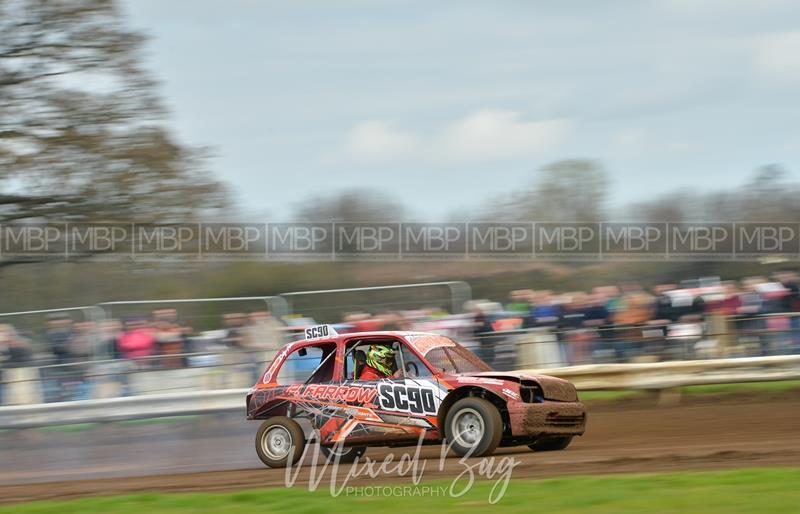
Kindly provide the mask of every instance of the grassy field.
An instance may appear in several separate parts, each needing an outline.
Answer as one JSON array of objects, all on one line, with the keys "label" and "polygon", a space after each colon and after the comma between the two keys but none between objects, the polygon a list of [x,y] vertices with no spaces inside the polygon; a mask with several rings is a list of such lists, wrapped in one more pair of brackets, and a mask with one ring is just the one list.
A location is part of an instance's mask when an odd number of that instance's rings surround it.
[{"label": "grassy field", "polygon": [[[457,513],[475,509],[487,512],[520,513],[543,512],[549,513],[578,512],[582,514],[601,513],[669,513],[682,512],[701,513],[798,512],[800,508],[800,468],[786,469],[750,469],[722,472],[696,472],[640,475],[586,476],[541,480],[513,480],[503,498],[492,506],[488,501],[494,482],[477,482],[466,495],[456,498],[445,495],[433,496],[376,496],[368,497],[343,494],[334,498],[327,489],[311,493],[301,488],[285,489],[267,489],[225,493],[144,494],[112,497],[99,497],[65,501],[46,501],[0,507],[0,513],[30,514],[39,513],[146,513],[151,514],[216,513],[258,513],[277,512],[281,514],[335,512],[350,514],[384,512],[434,512],[438,514]],[[424,486],[449,488],[450,482],[427,482]]]},{"label": "grassy field", "polygon": [[[694,395],[699,394],[723,394],[741,392],[774,394],[797,390],[800,391],[800,380],[788,380],[784,381],[757,382],[745,383],[717,384],[709,385],[687,386],[675,389],[682,394]],[[627,390],[618,391],[579,391],[579,396],[582,401],[607,400],[623,399],[646,395],[647,391]]]}]

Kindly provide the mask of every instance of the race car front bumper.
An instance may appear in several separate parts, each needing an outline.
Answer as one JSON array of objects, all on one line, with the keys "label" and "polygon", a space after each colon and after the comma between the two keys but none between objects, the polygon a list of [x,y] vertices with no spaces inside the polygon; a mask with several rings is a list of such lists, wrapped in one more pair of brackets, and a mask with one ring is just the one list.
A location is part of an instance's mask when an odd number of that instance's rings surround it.
[{"label": "race car front bumper", "polygon": [[535,403],[530,403],[519,401],[512,401],[507,403],[512,435],[514,437],[538,437],[544,435],[582,435],[585,430],[587,416],[584,404],[578,401],[572,402],[545,401]]}]

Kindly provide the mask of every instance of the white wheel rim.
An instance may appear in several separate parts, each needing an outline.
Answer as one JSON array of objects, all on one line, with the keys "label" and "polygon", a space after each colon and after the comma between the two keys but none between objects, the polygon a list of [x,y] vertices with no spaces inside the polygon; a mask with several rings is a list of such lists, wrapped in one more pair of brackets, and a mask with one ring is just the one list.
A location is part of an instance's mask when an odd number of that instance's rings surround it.
[{"label": "white wheel rim", "polygon": [[479,412],[471,408],[463,408],[455,416],[451,424],[451,432],[456,442],[462,446],[471,448],[479,443],[483,436],[485,429],[483,419]]},{"label": "white wheel rim", "polygon": [[283,426],[277,425],[267,429],[262,437],[262,449],[267,456],[275,460],[280,460],[286,458],[289,454],[290,448],[292,445],[292,437],[288,430]]}]

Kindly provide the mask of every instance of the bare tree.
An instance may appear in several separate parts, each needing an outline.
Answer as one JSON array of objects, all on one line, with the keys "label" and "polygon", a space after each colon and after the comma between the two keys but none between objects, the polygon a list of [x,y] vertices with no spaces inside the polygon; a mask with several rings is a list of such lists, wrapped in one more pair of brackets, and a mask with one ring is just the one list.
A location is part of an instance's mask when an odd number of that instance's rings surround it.
[{"label": "bare tree", "polygon": [[602,221],[606,213],[608,177],[604,168],[597,161],[581,159],[570,159],[553,162],[539,169],[532,185],[493,200],[488,208],[490,216],[497,219],[514,220],[559,221],[579,221],[583,222]]},{"label": "bare tree", "polygon": [[164,110],[155,92],[155,83],[142,66],[143,36],[126,28],[117,3],[111,0],[0,0],[0,221],[35,219],[60,220],[112,220],[165,221],[187,220],[202,209],[222,207],[226,202],[225,188],[204,169],[205,151],[181,145],[163,124]]},{"label": "bare tree", "polygon": [[322,197],[313,198],[298,206],[294,217],[297,221],[330,222],[388,222],[403,221],[405,210],[403,206],[385,195],[369,189],[351,189],[345,191]]}]

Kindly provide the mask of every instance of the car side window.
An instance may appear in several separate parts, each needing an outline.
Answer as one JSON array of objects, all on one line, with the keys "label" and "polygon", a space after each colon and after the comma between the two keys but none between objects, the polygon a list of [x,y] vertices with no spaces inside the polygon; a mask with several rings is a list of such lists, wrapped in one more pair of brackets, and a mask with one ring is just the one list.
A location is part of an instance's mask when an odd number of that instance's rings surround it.
[{"label": "car side window", "polygon": [[402,344],[402,350],[403,364],[405,367],[404,378],[429,378],[433,376],[430,370],[413,351],[408,348],[408,345]]},{"label": "car side window", "polygon": [[354,348],[350,348],[347,354],[344,364],[344,370],[343,375],[346,380],[353,380],[357,379],[358,375],[365,364],[366,352],[369,346],[361,345]]},{"label": "car side window", "polygon": [[[334,345],[328,345],[324,346],[309,346],[297,349],[290,354],[284,362],[276,378],[276,382],[280,385],[289,385],[295,383],[303,383],[308,381],[319,382],[330,380],[330,373],[327,372],[327,368],[333,369],[333,358],[327,359],[324,365],[320,366],[327,355],[330,353],[331,349],[325,346],[336,346]],[[316,376],[312,380],[312,374],[316,372]]]},{"label": "car side window", "polygon": [[[358,380],[362,371],[366,365],[367,354],[372,344],[389,344],[388,342],[381,341],[377,342],[359,343],[350,351],[349,351],[344,363],[344,375],[347,379]],[[397,350],[397,342],[390,342],[393,349]]]},{"label": "car side window", "polygon": [[[348,353],[344,361],[344,377],[348,380],[359,380],[363,369],[366,365],[367,355],[372,345],[389,346],[395,352],[393,362],[390,367],[395,374],[400,367],[401,363],[401,350],[403,359],[408,359],[412,361],[410,368],[413,373],[419,373],[419,376],[431,376],[430,372],[418,358],[399,341],[395,340],[364,340],[356,342],[353,346],[348,345]],[[401,378],[404,376],[400,375],[395,378]]]}]

